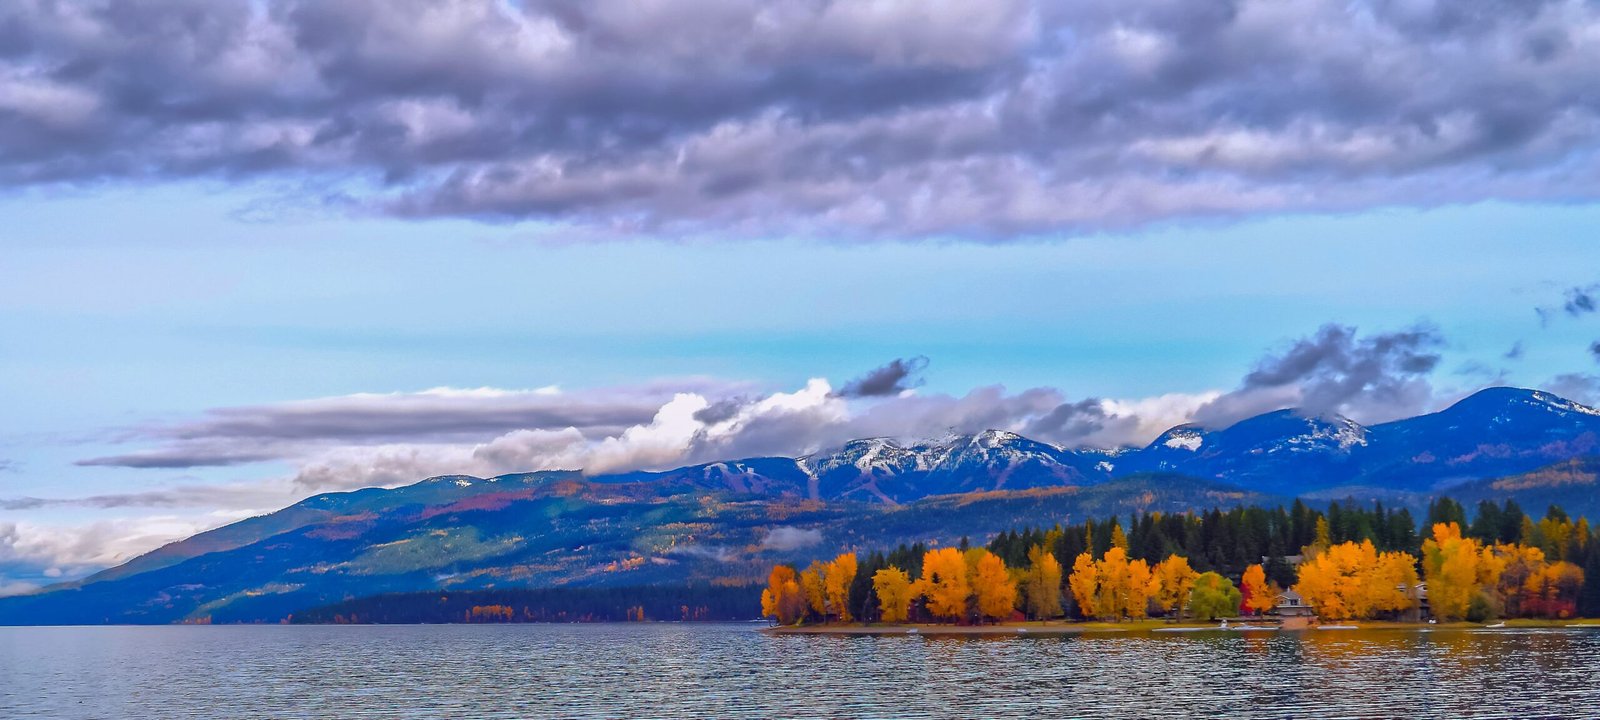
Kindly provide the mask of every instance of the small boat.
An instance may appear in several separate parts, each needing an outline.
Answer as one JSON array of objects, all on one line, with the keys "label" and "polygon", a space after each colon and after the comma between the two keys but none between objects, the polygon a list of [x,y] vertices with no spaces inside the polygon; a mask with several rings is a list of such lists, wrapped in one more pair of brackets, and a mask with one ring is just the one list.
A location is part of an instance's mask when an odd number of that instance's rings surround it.
[{"label": "small boat", "polygon": [[1357,626],[1353,625],[1318,625],[1315,629],[1322,630],[1356,630],[1361,629]]},{"label": "small boat", "polygon": [[915,627],[911,627],[906,629],[906,634],[919,634],[919,630]]},{"label": "small boat", "polygon": [[1503,621],[1497,623],[1485,625],[1484,628],[1505,628],[1507,624]]}]

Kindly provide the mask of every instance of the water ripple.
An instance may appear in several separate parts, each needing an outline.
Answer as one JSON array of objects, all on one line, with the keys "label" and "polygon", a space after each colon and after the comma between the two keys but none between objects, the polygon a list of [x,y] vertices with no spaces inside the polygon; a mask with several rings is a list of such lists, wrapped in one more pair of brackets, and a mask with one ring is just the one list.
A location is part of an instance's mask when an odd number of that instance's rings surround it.
[{"label": "water ripple", "polygon": [[0,718],[132,719],[245,718],[926,718],[1159,717],[1225,716],[1244,718],[1590,716],[1600,711],[1600,631],[1580,629],[1412,632],[1113,634],[1058,638],[979,638],[764,636],[749,625],[640,625],[0,628]]}]

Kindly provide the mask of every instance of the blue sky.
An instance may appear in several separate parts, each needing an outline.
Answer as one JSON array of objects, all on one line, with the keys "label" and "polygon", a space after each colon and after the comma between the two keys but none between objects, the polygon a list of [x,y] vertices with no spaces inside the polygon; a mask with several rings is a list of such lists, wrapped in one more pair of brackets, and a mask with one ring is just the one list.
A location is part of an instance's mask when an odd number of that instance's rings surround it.
[{"label": "blue sky", "polygon": [[[527,240],[521,226],[347,218],[261,223],[236,219],[249,191],[178,186],[16,196],[0,204],[10,236],[0,301],[0,328],[7,339],[0,382],[18,412],[4,419],[7,495],[59,497],[111,492],[192,476],[198,470],[83,468],[70,463],[105,453],[124,428],[193,418],[208,409],[352,394],[418,391],[433,387],[580,388],[623,385],[649,379],[706,375],[783,390],[820,376],[841,382],[895,357],[928,356],[922,392],[959,394],[979,385],[1059,387],[1072,396],[1130,398],[1231,389],[1262,355],[1331,321],[1377,332],[1428,322],[1446,339],[1435,381],[1442,395],[1490,381],[1469,363],[1505,373],[1505,382],[1538,386],[1561,374],[1588,370],[1595,322],[1560,315],[1543,324],[1534,308],[1559,306],[1564,291],[1592,281],[1597,255],[1589,228],[1600,227],[1600,207],[1503,204],[1272,218],[991,246],[966,243],[855,245],[773,240],[740,243],[616,242],[566,245]],[[249,477],[257,468],[212,469],[221,477]],[[1519,342],[1526,354],[1515,361],[1502,356]]]},{"label": "blue sky", "polygon": [[[1456,4],[1249,0],[1233,4],[853,3],[636,5],[599,2],[557,12],[541,2],[419,2],[428,22],[400,22],[383,2],[183,0],[167,8],[195,21],[174,23],[111,3],[0,7],[0,22],[28,43],[0,46],[0,401],[11,411],[0,417],[0,593],[81,574],[205,527],[276,508],[315,492],[413,481],[428,474],[572,467],[631,469],[758,453],[801,453],[864,434],[926,435],[999,426],[1065,445],[1141,444],[1175,422],[1221,423],[1287,405],[1374,422],[1435,409],[1487,384],[1535,386],[1600,401],[1600,316],[1579,300],[1600,296],[1600,112],[1592,77],[1600,56],[1600,9],[1575,0],[1471,12]],[[885,379],[883,392],[847,391],[861,377]]]}]

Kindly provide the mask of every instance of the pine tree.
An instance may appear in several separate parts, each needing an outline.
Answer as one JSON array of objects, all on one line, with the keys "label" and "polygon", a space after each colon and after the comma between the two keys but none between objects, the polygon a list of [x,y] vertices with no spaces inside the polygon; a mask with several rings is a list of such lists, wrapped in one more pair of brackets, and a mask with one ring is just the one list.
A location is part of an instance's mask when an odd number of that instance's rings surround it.
[{"label": "pine tree", "polygon": [[1580,592],[1578,600],[1577,611],[1580,616],[1592,618],[1600,617],[1600,552],[1592,549],[1588,553],[1588,558],[1584,568],[1584,583]]}]

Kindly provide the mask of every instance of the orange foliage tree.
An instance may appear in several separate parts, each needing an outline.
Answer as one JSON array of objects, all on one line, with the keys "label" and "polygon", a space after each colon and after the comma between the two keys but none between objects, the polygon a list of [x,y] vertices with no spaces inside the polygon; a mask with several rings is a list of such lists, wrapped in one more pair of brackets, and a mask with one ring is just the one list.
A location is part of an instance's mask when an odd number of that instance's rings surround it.
[{"label": "orange foliage tree", "polygon": [[1090,552],[1083,552],[1075,558],[1071,574],[1068,579],[1068,585],[1081,615],[1092,618],[1100,613],[1096,603],[1096,592],[1099,585],[1099,581],[1096,564]]},{"label": "orange foliage tree", "polygon": [[1415,558],[1408,554],[1395,552],[1379,554],[1370,540],[1361,543],[1347,542],[1332,546],[1320,554],[1302,563],[1296,589],[1321,617],[1328,619],[1352,619],[1369,618],[1378,612],[1404,610],[1412,604],[1411,588],[1416,584]]},{"label": "orange foliage tree", "polygon": [[913,595],[925,598],[928,612],[937,618],[955,621],[966,616],[968,598],[973,594],[968,575],[968,562],[959,549],[947,547],[929,551],[924,555],[922,575],[914,584]]},{"label": "orange foliage tree", "polygon": [[905,622],[908,618],[910,602],[913,598],[910,576],[898,567],[892,566],[877,570],[872,579],[874,591],[878,598],[880,609],[880,618],[883,622],[892,623]]},{"label": "orange foliage tree", "polygon": [[1001,620],[1009,617],[1015,608],[1017,597],[1017,588],[1006,568],[1004,561],[999,557],[987,551],[983,551],[978,559],[971,583],[976,600],[977,610],[981,617],[993,620]]},{"label": "orange foliage tree", "polygon": [[1158,589],[1155,577],[1149,564],[1143,559],[1127,560],[1127,587],[1124,611],[1129,618],[1137,620],[1146,618],[1152,598]]},{"label": "orange foliage tree", "polygon": [[777,565],[770,571],[767,588],[762,593],[761,601],[763,616],[775,618],[780,624],[788,625],[797,622],[805,612],[806,603],[793,568],[785,565]]},{"label": "orange foliage tree", "polygon": [[1266,612],[1273,607],[1275,598],[1267,583],[1264,567],[1260,564],[1252,564],[1246,568],[1242,576],[1240,587],[1242,598],[1242,610],[1257,613]]}]

